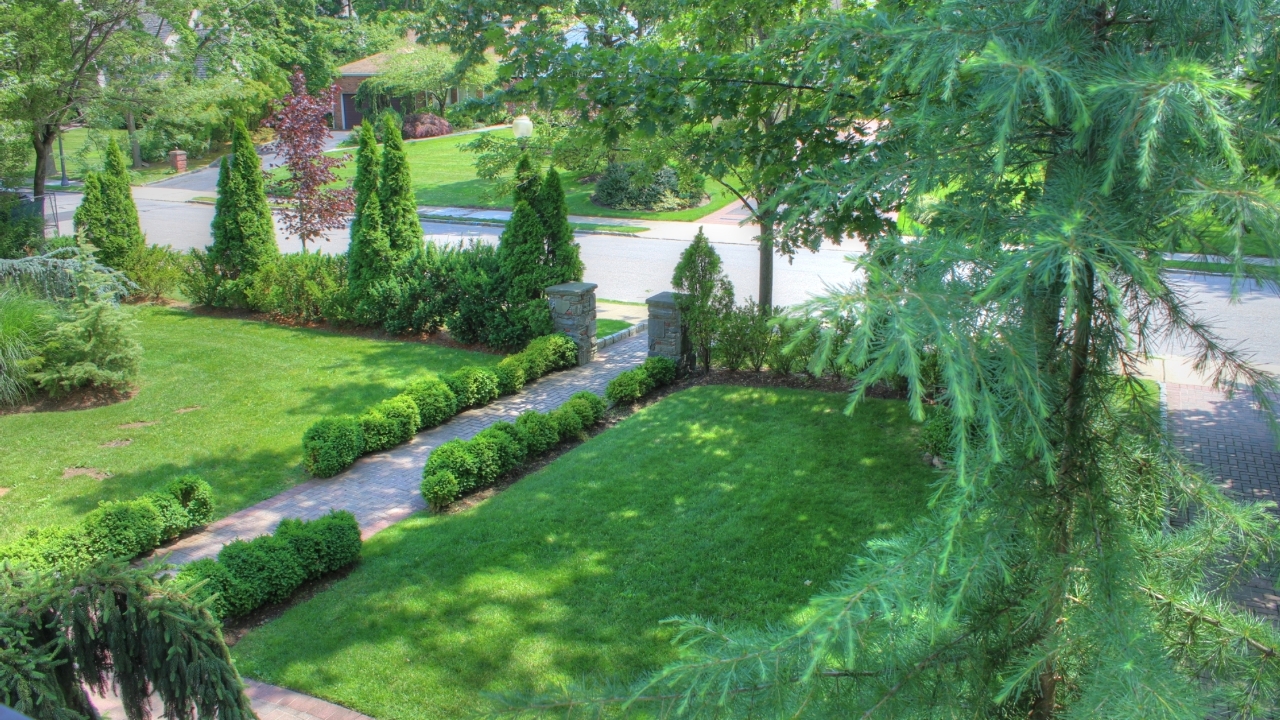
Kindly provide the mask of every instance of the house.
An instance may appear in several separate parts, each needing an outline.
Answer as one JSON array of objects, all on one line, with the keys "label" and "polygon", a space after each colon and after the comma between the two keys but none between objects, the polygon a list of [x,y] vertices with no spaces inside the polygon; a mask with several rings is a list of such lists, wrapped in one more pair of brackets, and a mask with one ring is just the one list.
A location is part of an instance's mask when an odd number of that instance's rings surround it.
[{"label": "house", "polygon": [[[333,110],[333,124],[335,130],[351,130],[360,124],[363,118],[363,112],[357,101],[357,93],[364,82],[379,75],[390,61],[399,54],[412,53],[417,47],[412,32],[404,44],[396,48],[360,59],[337,68],[338,77],[335,82],[339,91],[335,98]],[[449,88],[446,101],[449,105],[475,97],[484,97],[484,92],[478,88]],[[404,113],[406,104],[412,108],[426,104],[411,98],[391,98],[390,105],[399,112]]]}]

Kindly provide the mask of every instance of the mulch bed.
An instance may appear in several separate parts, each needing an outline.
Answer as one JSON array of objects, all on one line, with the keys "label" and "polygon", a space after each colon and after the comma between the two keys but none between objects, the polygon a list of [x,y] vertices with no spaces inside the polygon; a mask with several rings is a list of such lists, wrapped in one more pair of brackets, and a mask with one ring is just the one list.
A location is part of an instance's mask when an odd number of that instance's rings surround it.
[{"label": "mulch bed", "polygon": [[132,388],[124,393],[109,389],[91,387],[78,389],[64,396],[57,398],[42,396],[30,403],[11,407],[0,407],[0,416],[27,413],[77,411],[107,406],[132,399],[138,392],[137,388]]}]

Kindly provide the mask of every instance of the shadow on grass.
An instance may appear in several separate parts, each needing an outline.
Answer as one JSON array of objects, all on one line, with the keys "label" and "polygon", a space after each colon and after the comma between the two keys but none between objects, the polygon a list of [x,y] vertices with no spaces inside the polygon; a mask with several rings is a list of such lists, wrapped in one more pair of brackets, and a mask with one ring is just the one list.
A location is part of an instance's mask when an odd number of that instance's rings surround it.
[{"label": "shadow on grass", "polygon": [[923,510],[933,473],[921,462],[903,404],[874,400],[852,419],[840,414],[844,395],[721,387],[700,387],[673,395],[583,445],[485,503],[459,514],[418,516],[376,535],[366,546],[365,561],[350,577],[242,640],[234,650],[241,670],[249,675],[335,700],[382,719],[459,717],[487,709],[480,693],[549,687],[588,675],[629,676],[671,660],[670,627],[658,624],[670,615],[707,615],[735,625],[785,621],[843,570],[851,554],[873,535],[900,531]]}]

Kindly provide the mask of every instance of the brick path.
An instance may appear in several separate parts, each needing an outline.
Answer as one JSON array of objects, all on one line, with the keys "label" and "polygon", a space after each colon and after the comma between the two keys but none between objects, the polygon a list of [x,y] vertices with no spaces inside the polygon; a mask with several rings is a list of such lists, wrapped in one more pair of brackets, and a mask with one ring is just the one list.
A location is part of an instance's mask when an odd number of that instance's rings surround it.
[{"label": "brick path", "polygon": [[[286,689],[245,679],[246,693],[259,720],[373,720],[367,716],[341,706]],[[99,713],[110,720],[126,720],[122,704],[114,693],[103,698],[90,693],[90,698]],[[157,696],[152,696],[151,701],[153,717],[159,717],[164,709]]]},{"label": "brick path", "polygon": [[365,456],[349,469],[332,478],[308,481],[209,525],[205,530],[156,551],[156,556],[176,565],[215,556],[222,546],[236,539],[250,539],[272,531],[285,518],[313,519],[333,509],[349,510],[357,517],[364,539],[426,507],[419,491],[422,470],[432,449],[449,440],[470,438],[494,422],[514,419],[528,408],[546,412],[559,406],[575,393],[586,390],[602,394],[608,382],[623,371],[644,361],[647,354],[647,337],[641,334],[601,350],[592,363],[544,377],[515,395],[503,398],[487,406],[463,412],[443,425],[419,434],[407,443],[390,450]]},{"label": "brick path", "polygon": [[[1166,382],[1166,398],[1170,428],[1189,459],[1201,466],[1227,491],[1244,500],[1280,502],[1280,449],[1248,392],[1239,393],[1231,400],[1212,388]],[[1280,620],[1280,593],[1275,587],[1277,573],[1273,571],[1254,579],[1237,589],[1236,596],[1241,603],[1259,613]]]}]

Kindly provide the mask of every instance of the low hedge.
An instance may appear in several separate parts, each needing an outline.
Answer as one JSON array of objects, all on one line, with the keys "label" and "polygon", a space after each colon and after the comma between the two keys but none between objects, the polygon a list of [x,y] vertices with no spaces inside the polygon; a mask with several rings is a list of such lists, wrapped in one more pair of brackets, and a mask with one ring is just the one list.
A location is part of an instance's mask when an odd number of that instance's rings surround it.
[{"label": "low hedge", "polygon": [[213,500],[211,487],[196,475],[177,477],[160,490],[132,500],[103,502],[74,525],[36,530],[0,549],[0,558],[26,563],[36,568],[70,572],[113,559],[133,559],[192,528],[207,524],[212,518]]},{"label": "low hedge", "polygon": [[[347,468],[362,455],[390,448],[408,440],[417,432],[439,426],[463,410],[484,406],[500,396],[518,392],[527,384],[551,372],[577,366],[577,345],[565,334],[556,334],[536,338],[522,351],[505,358],[492,368],[470,366],[442,376],[413,379],[407,384],[401,394],[372,407],[357,417],[329,417],[320,419],[305,432],[303,440],[303,462],[308,472],[317,477],[330,477]],[[457,481],[465,488],[467,480],[458,476]]]},{"label": "low hedge", "polygon": [[625,371],[613,379],[606,388],[605,397],[611,402],[618,405],[634,403],[656,389],[674,382],[677,375],[677,369],[674,362],[664,357],[650,357],[638,367]]},{"label": "low hedge", "polygon": [[421,492],[430,507],[437,510],[442,509],[464,494],[491,485],[508,473],[518,468],[526,461],[546,453],[561,441],[580,437],[583,429],[600,422],[606,409],[605,402],[596,395],[585,391],[576,394],[560,407],[548,414],[530,410],[520,415],[515,423],[496,422],[469,440],[449,440],[431,452],[424,469]]},{"label": "low hedge", "polygon": [[225,619],[245,615],[265,604],[286,601],[303,583],[351,564],[359,558],[362,546],[359,527],[354,515],[346,511],[333,511],[313,521],[289,519],[282,521],[274,534],[261,536],[249,541],[237,540],[223,547],[216,559],[203,559],[183,566],[175,581],[199,602],[206,602],[217,617]]}]

